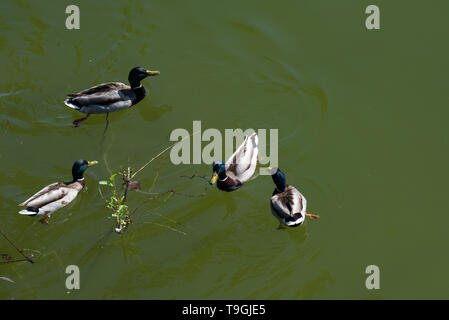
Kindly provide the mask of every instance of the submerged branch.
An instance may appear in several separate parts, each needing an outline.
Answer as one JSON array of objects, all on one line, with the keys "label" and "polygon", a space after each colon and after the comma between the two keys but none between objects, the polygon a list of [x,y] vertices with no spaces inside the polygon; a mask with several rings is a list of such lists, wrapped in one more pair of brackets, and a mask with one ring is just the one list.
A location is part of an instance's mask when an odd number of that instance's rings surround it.
[{"label": "submerged branch", "polygon": [[[34,263],[34,261],[23,253],[23,250],[19,249],[6,235],[0,228],[0,233],[15,249],[26,259],[20,260],[23,261],[27,261],[31,263]],[[12,261],[10,262],[19,262],[16,260]]]},{"label": "submerged branch", "polygon": [[131,177],[131,179],[135,177],[136,175],[153,161],[159,157],[174,146],[179,143],[199,132],[201,131],[196,131],[191,134],[187,136],[186,136],[179,141],[176,142],[171,145],[163,150],[158,154],[150,160],[133,174]]},{"label": "submerged branch", "polygon": [[[195,195],[179,192],[173,189],[171,189],[164,192],[159,193],[147,192],[139,190],[136,190],[136,192],[148,195],[161,196],[170,193],[176,195],[178,195],[193,198],[201,197],[205,196],[205,194]],[[151,199],[153,199],[152,197]]]},{"label": "submerged branch", "polygon": [[18,262],[22,262],[26,261],[31,262],[27,259],[17,259],[13,260],[9,260],[1,262],[0,261],[0,265],[3,264],[13,263]]},{"label": "submerged branch", "polygon": [[[112,217],[115,217],[117,226],[114,230],[119,233],[125,230],[132,221],[130,217],[129,207],[124,203],[126,203],[129,190],[134,190],[137,192],[151,196],[145,200],[131,213],[133,214],[147,201],[163,195],[168,194],[168,197],[163,201],[166,202],[172,195],[179,195],[192,198],[205,196],[203,195],[205,194],[197,195],[186,194],[172,189],[161,193],[145,192],[140,190],[140,181],[136,180],[133,180],[136,175],[144,169],[152,162],[176,145],[200,131],[196,131],[191,134],[184,136],[181,140],[176,142],[165,148],[160,152],[144,164],[141,168],[134,172],[134,169],[129,166],[126,169],[122,167],[120,171],[116,173],[111,173],[106,158],[106,152],[103,157],[106,167],[111,175],[109,180],[105,180],[99,181],[99,184],[108,186],[112,188],[112,194],[109,199],[104,197],[99,187],[100,195],[106,203],[106,207],[113,211]],[[122,180],[121,186],[123,190],[119,190],[114,177],[118,175],[121,176]],[[157,174],[149,191],[151,191],[155,186],[158,176],[158,172]]]},{"label": "submerged branch", "polygon": [[172,227],[165,225],[153,222],[144,222],[144,224],[151,224],[162,227],[169,229],[169,230],[177,232],[185,236],[188,234],[184,232]]},{"label": "submerged branch", "polygon": [[194,174],[192,176],[188,176],[184,175],[179,177],[190,179],[196,178],[200,178],[208,182],[209,182],[209,180],[206,176],[202,176]]}]

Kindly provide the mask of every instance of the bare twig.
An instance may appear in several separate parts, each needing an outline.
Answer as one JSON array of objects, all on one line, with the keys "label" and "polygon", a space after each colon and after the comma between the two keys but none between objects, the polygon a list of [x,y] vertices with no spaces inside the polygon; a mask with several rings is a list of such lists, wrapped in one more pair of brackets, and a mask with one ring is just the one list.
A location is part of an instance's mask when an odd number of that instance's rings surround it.
[{"label": "bare twig", "polygon": [[165,225],[153,222],[144,222],[145,225],[146,223],[155,225],[169,229],[169,230],[177,232],[183,235],[187,235],[188,234],[184,232],[172,227]]},{"label": "bare twig", "polygon": [[26,261],[30,262],[29,259],[17,259],[15,260],[10,260],[2,262],[0,262],[0,264],[5,264],[18,262],[22,262]]},{"label": "bare twig", "polygon": [[136,175],[153,161],[159,157],[174,146],[179,143],[199,132],[201,131],[196,131],[189,135],[184,137],[180,141],[176,142],[163,150],[158,154],[150,160],[133,174],[131,177],[132,180]]},{"label": "bare twig", "polygon": [[184,175],[179,177],[190,179],[196,178],[200,178],[206,181],[210,181],[209,180],[206,176],[202,176],[194,174],[195,175],[189,176]]},{"label": "bare twig", "polygon": [[25,259],[21,261],[27,261],[31,263],[34,263],[34,261],[23,253],[23,251],[16,246],[6,235],[2,230],[0,230],[0,234],[15,248]]},{"label": "bare twig", "polygon": [[156,175],[153,181],[153,183],[149,190],[153,190],[153,189],[155,186],[157,179],[159,175],[159,172],[156,172]]},{"label": "bare twig", "polygon": [[[118,196],[121,205],[118,209],[123,209],[123,205],[127,199],[128,190],[135,190],[138,192],[152,196],[158,197],[168,193],[168,197],[164,200],[164,204],[172,195],[180,195],[188,197],[200,197],[204,195],[191,195],[171,190],[161,193],[156,193],[144,192],[140,190],[140,182],[132,179],[152,162],[161,156],[166,152],[179,143],[199,132],[199,131],[194,132],[194,133],[187,135],[180,140],[172,144],[164,149],[147,162],[139,169],[135,172],[132,172],[133,170],[129,165],[126,169],[122,167],[120,173],[112,174],[108,166],[106,158],[106,152],[104,155],[104,161],[108,170],[111,175],[111,180],[117,174],[121,176],[123,181],[122,185],[123,187],[123,196],[120,196],[115,183],[113,183],[114,192],[113,190],[114,199]],[[134,209],[130,214],[126,205],[126,227],[131,222],[130,217],[149,200],[154,199],[154,197],[149,197],[143,201],[138,207]],[[154,188],[159,174],[157,173],[150,190]],[[121,213],[116,213],[117,219],[120,219],[119,225],[121,231]],[[105,198],[103,196],[100,191],[101,198]],[[183,233],[175,229],[173,230],[181,233]],[[172,227],[164,226],[170,229]]]},{"label": "bare twig", "polygon": [[181,193],[183,192],[179,192],[173,189],[171,189],[164,192],[156,193],[141,191],[142,190],[137,190],[135,191],[144,194],[157,196],[161,196],[166,194],[169,193],[176,195],[178,195],[193,198],[202,197],[206,195],[204,194],[196,195]]}]

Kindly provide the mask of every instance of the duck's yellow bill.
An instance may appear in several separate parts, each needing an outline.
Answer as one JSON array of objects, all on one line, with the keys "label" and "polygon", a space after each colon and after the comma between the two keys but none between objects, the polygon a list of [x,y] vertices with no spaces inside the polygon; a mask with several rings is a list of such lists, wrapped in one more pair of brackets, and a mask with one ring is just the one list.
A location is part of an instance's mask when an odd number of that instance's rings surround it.
[{"label": "duck's yellow bill", "polygon": [[89,167],[94,165],[98,164],[98,161],[88,161],[88,165]]},{"label": "duck's yellow bill", "polygon": [[146,70],[147,75],[152,76],[159,75],[160,73],[160,71],[156,71]]},{"label": "duck's yellow bill", "polygon": [[218,175],[215,171],[213,175],[211,178],[209,183],[212,185],[215,184],[218,178]]}]

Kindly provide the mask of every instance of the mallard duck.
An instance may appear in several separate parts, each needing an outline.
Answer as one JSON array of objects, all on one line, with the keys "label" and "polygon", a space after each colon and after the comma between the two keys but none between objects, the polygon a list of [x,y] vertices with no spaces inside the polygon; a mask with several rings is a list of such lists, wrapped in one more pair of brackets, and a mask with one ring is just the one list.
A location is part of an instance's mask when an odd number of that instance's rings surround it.
[{"label": "mallard duck", "polygon": [[217,187],[221,190],[231,192],[241,187],[243,183],[244,183],[250,179],[254,173],[257,165],[258,145],[258,137],[256,133],[254,133],[249,136],[246,136],[244,142],[240,145],[232,156],[224,164],[220,161],[213,161],[213,175],[210,180],[211,185],[217,183]]},{"label": "mallard duck", "polygon": [[32,216],[46,216],[40,221],[47,224],[48,224],[48,219],[51,213],[65,206],[75,199],[78,194],[83,188],[85,184],[85,180],[83,176],[84,171],[89,167],[99,163],[95,161],[77,160],[73,165],[72,172],[73,180],[65,183],[59,182],[54,183],[47,186],[19,205],[20,206],[26,206],[26,209],[19,211],[20,214]]},{"label": "mallard duck", "polygon": [[146,93],[145,89],[140,82],[148,76],[160,75],[160,71],[152,71],[139,67],[132,69],[129,73],[128,79],[130,86],[124,84],[119,82],[113,82],[100,84],[75,94],[68,94],[68,97],[64,102],[67,106],[88,115],[83,118],[78,119],[73,122],[76,127],[83,121],[87,119],[91,114],[108,113],[126,109],[136,104],[144,98]]},{"label": "mallard duck", "polygon": [[306,214],[307,200],[295,187],[286,184],[286,179],[284,173],[278,168],[272,168],[270,172],[273,180],[276,186],[270,201],[270,206],[272,213],[280,222],[280,228],[284,225],[290,227],[300,226],[304,222],[305,216],[308,216],[312,221],[320,217],[316,215],[307,213]]}]

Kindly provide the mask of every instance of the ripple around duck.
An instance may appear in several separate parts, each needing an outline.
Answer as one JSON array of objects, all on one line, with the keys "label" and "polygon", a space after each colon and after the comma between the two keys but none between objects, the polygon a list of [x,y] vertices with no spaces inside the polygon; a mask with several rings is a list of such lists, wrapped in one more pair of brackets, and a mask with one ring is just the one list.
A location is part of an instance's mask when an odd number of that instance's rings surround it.
[{"label": "ripple around duck", "polygon": [[0,98],[5,97],[12,95],[21,94],[19,93],[23,92],[23,90],[15,90],[17,91],[5,92],[0,92]]}]

